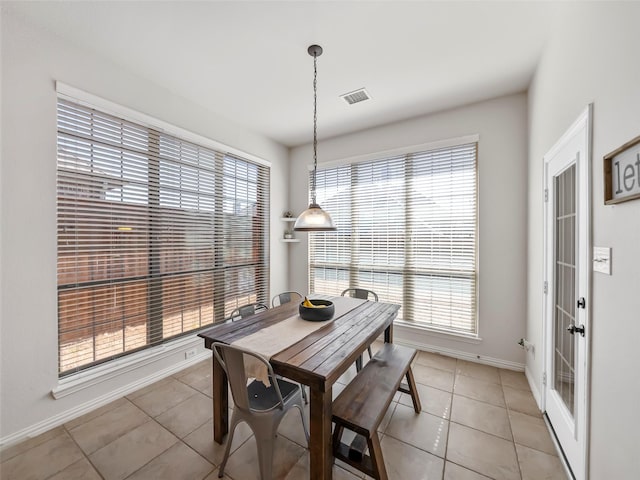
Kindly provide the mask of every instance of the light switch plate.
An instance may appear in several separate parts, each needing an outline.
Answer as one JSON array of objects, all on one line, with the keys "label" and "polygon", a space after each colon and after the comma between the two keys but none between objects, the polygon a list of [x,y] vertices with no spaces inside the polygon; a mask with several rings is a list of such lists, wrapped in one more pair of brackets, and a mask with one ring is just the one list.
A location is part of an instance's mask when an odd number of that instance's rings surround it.
[{"label": "light switch plate", "polygon": [[607,247],[594,247],[593,252],[593,271],[606,274],[611,276],[611,248]]}]

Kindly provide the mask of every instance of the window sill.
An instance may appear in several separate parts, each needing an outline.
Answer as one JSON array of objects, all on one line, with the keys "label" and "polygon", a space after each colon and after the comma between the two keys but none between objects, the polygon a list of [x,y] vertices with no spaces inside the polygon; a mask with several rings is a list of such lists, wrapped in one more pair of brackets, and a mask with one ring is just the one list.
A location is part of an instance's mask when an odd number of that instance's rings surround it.
[{"label": "window sill", "polygon": [[396,320],[394,323],[394,328],[408,333],[417,332],[431,336],[445,339],[455,341],[472,344],[479,344],[483,341],[481,337],[475,335],[451,332],[426,326],[404,321],[405,320]]},{"label": "window sill", "polygon": [[[177,339],[177,340],[130,355],[95,367],[59,380],[57,385],[51,392],[54,399],[59,399],[78,392],[132,371],[143,367],[175,354],[183,350],[202,349],[202,340],[195,335]],[[189,363],[195,363],[209,356],[208,351],[189,357]],[[187,363],[180,363],[176,371],[185,367]]]}]

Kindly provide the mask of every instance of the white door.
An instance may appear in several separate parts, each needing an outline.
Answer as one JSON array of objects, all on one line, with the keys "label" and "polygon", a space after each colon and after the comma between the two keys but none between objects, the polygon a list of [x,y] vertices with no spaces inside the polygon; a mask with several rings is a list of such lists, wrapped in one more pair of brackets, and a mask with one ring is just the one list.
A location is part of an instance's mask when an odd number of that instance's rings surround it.
[{"label": "white door", "polygon": [[587,387],[589,331],[590,245],[590,128],[591,109],[590,105],[544,158],[545,166],[545,345],[544,409],[576,480],[586,479],[587,411]]}]

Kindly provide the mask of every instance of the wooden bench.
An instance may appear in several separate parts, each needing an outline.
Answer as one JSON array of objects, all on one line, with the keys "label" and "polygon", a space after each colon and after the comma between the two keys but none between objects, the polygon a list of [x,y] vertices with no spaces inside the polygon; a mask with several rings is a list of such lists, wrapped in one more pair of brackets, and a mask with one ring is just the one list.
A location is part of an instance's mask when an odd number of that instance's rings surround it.
[{"label": "wooden bench", "polygon": [[[417,352],[413,349],[388,343],[385,344],[364,367],[332,403],[332,419],[335,424],[333,435],[333,452],[334,456],[375,479],[388,480],[377,430],[393,398],[398,390],[411,395],[415,412],[420,414],[421,406],[410,366]],[[345,428],[357,434],[351,445],[342,444],[342,435]],[[364,451],[368,445],[369,454],[365,456]],[[406,377],[407,383],[403,385],[402,380]]]}]

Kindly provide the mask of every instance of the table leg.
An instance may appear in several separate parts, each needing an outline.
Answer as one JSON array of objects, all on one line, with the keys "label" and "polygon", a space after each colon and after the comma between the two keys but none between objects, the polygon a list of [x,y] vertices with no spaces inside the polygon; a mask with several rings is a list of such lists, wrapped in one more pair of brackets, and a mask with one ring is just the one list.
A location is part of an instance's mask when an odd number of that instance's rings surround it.
[{"label": "table leg", "polygon": [[331,447],[332,425],[331,418],[332,390],[331,386],[327,391],[323,392],[310,387],[310,478],[313,480],[332,480],[333,453]]},{"label": "table leg", "polygon": [[214,439],[218,444],[222,444],[224,436],[228,433],[228,382],[226,374],[218,361],[214,355],[213,360],[213,370],[212,375],[213,389],[213,429]]}]

